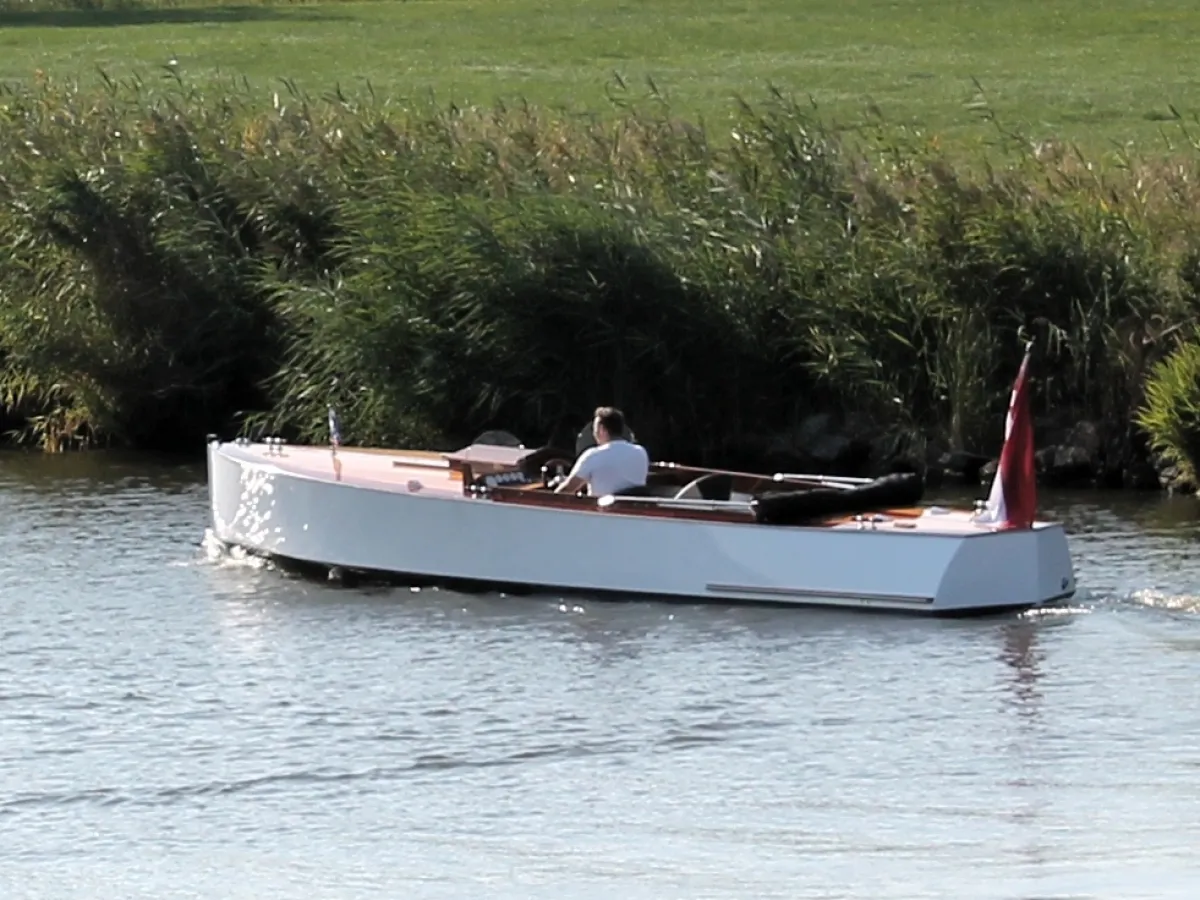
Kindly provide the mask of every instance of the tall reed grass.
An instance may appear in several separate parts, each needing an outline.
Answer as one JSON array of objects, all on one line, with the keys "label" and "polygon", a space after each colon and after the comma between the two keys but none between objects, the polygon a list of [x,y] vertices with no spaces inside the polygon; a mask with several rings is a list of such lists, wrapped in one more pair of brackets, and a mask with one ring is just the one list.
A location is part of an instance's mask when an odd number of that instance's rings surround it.
[{"label": "tall reed grass", "polygon": [[265,101],[237,82],[191,86],[167,72],[162,82],[111,81],[99,92],[47,81],[0,95],[0,352],[0,400],[47,449],[109,441],[156,447],[195,446],[207,431],[241,428],[323,440],[327,404],[338,405],[349,442],[453,445],[497,425],[533,441],[567,442],[599,402],[621,404],[657,455],[726,462],[758,456],[814,413],[830,413],[885,455],[954,447],[994,454],[1024,339],[1039,337],[1037,411],[1047,426],[1094,420],[1104,434],[1107,465],[1119,471],[1140,444],[1146,380],[1197,314],[1200,273],[1195,153],[1098,165],[1061,150],[964,161],[896,130],[847,139],[824,126],[813,110],[777,93],[737,106],[726,134],[677,118],[662,98],[618,94],[611,115],[573,118],[523,103],[476,109],[394,104],[373,95],[308,97],[286,82]]}]

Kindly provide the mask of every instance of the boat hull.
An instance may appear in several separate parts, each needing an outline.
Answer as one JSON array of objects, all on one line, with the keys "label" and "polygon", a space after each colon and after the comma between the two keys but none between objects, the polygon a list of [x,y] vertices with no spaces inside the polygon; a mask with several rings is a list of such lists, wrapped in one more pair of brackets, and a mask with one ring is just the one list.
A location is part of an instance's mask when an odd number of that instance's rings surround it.
[{"label": "boat hull", "polygon": [[212,529],[217,540],[252,552],[319,566],[432,580],[572,593],[809,606],[829,606],[956,615],[1033,607],[1071,597],[1076,583],[1062,526],[1039,523],[1034,529],[994,531],[969,525],[966,513],[927,514],[915,523],[809,527],[658,517],[500,502],[439,488],[446,474],[438,469],[387,470],[378,454],[355,450],[284,449],[212,441],[207,452]]}]

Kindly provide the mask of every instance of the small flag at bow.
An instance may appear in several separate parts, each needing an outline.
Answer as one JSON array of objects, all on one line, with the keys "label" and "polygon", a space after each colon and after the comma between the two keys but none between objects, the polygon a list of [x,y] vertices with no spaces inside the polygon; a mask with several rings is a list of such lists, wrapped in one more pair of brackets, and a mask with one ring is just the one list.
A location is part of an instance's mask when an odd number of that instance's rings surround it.
[{"label": "small flag at bow", "polygon": [[1033,346],[1029,342],[1012,391],[1006,422],[1005,438],[998,466],[986,505],[979,515],[976,521],[996,523],[1003,529],[1032,527],[1036,512],[1036,475],[1032,419],[1030,411],[1028,369]]},{"label": "small flag at bow", "polygon": [[338,415],[331,405],[328,411],[328,419],[330,443],[334,449],[338,448],[341,442],[340,425]]}]

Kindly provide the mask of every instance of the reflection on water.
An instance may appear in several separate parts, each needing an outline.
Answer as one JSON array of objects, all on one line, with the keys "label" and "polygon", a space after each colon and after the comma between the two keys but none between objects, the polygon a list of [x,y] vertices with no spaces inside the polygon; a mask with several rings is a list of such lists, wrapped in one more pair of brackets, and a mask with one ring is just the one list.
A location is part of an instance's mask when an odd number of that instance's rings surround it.
[{"label": "reflection on water", "polygon": [[1193,897],[1200,822],[1200,720],[1193,653],[1200,650],[1200,569],[1192,564],[1200,519],[1195,500],[1123,494],[1045,494],[1042,507],[1069,525],[1083,594],[1068,607],[1029,614],[946,621],[823,610],[612,602],[344,586],[286,575],[257,560],[208,555],[203,468],[93,456],[0,456],[0,557],[6,570],[0,605],[0,897],[637,897]]},{"label": "reflection on water", "polygon": [[1015,704],[1021,715],[1031,717],[1036,715],[1040,698],[1037,682],[1041,674],[1039,667],[1041,655],[1036,643],[1040,623],[1033,621],[1022,621],[1004,626],[1004,640],[1001,658],[1012,670],[1010,685]]}]

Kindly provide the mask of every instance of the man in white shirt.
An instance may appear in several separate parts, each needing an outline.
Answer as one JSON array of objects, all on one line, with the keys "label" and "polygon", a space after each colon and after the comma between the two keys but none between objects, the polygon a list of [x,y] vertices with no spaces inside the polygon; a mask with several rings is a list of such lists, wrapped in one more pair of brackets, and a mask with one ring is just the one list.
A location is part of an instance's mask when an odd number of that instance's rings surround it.
[{"label": "man in white shirt", "polygon": [[646,485],[649,459],[646,449],[626,437],[625,419],[621,411],[612,407],[598,407],[594,414],[593,432],[597,444],[579,455],[571,471],[555,489],[556,493],[574,493],[587,484],[591,496],[598,497]]}]

